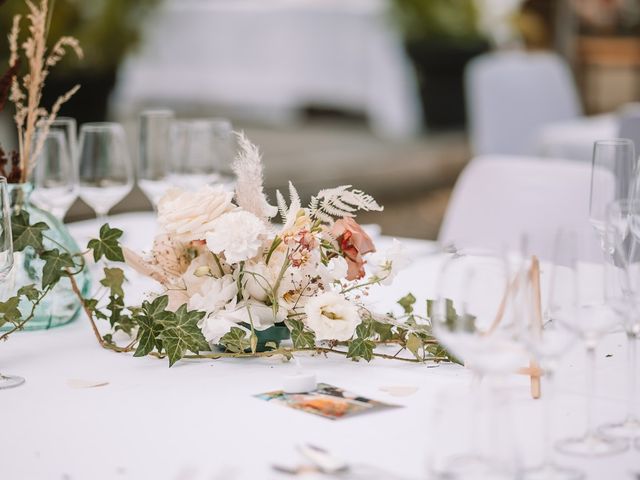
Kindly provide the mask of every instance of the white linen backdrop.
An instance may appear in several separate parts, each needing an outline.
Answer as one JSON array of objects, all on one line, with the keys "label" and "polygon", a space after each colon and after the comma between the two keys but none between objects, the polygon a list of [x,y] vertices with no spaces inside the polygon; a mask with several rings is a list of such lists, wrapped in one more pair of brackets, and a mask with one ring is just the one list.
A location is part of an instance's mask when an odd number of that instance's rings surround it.
[{"label": "white linen backdrop", "polygon": [[116,116],[135,115],[143,105],[190,106],[223,106],[265,121],[278,122],[294,120],[300,109],[308,105],[330,107],[366,113],[374,132],[387,137],[408,137],[421,129],[421,109],[413,72],[398,36],[387,14],[388,0],[165,0],[147,24],[141,49],[128,58],[120,71],[111,106]]},{"label": "white linen backdrop", "polygon": [[[335,422],[253,398],[254,394],[279,389],[283,378],[298,368],[277,358],[182,361],[169,370],[166,361],[104,351],[97,344],[84,316],[68,326],[53,330],[18,334],[0,346],[0,371],[25,376],[27,384],[15,389],[0,391],[0,410],[3,414],[0,441],[0,478],[14,480],[155,479],[162,480],[263,479],[292,478],[272,472],[271,464],[295,465],[304,462],[294,447],[303,441],[318,445],[353,463],[373,465],[408,479],[425,479],[428,460],[450,452],[453,443],[464,451],[469,443],[469,426],[459,422],[442,426],[438,420],[443,413],[460,417],[441,396],[442,392],[463,391],[471,387],[471,373],[458,365],[423,365],[394,361],[352,362],[340,356],[321,357],[299,356],[304,370],[316,372],[318,379],[370,397],[405,407]],[[444,259],[433,242],[409,240],[405,243],[413,262],[390,288],[374,288],[370,298],[380,312],[393,308],[395,300],[412,290],[418,299],[418,309],[434,294],[438,267]],[[624,336],[620,333],[609,335],[598,349],[598,378],[601,384],[595,401],[597,423],[622,419],[625,412]],[[526,466],[534,465],[540,458],[541,402],[530,399],[528,378],[515,375],[508,378],[508,391],[513,403],[513,423],[507,416],[508,409],[500,408],[500,417],[516,426],[516,451]],[[559,373],[559,405],[554,427],[561,436],[581,434],[584,427],[584,361],[580,345],[570,352]],[[640,470],[640,452],[634,449],[618,456],[601,458],[574,458],[562,456],[560,462],[585,470],[587,480],[622,479]],[[133,213],[109,218],[110,225],[126,229],[124,243],[137,250],[149,246],[156,227],[151,213]],[[150,284],[128,271],[127,295],[140,298]],[[95,235],[99,227],[95,220],[70,226],[77,239]],[[418,387],[414,396],[394,397],[380,388],[394,385]],[[105,387],[78,388],[74,379],[93,382],[109,382]],[[376,238],[377,247],[384,248],[392,242],[388,237]],[[382,473],[372,477],[388,480],[393,477]]]}]

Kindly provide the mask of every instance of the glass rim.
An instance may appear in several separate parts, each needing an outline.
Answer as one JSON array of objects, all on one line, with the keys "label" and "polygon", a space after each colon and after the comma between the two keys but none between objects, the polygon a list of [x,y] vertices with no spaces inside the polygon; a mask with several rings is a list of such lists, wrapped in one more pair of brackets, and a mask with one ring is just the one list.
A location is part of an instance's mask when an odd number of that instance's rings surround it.
[{"label": "glass rim", "polygon": [[168,109],[148,109],[140,112],[139,117],[149,117],[156,116],[170,118],[175,118],[175,111]]},{"label": "glass rim", "polygon": [[80,130],[81,134],[87,132],[101,132],[117,130],[124,131],[122,124],[115,122],[89,122],[81,125]]},{"label": "glass rim", "polygon": [[598,145],[609,146],[623,145],[627,145],[636,146],[633,140],[626,138],[612,138],[610,139],[602,139],[594,141],[594,147],[597,147]]}]

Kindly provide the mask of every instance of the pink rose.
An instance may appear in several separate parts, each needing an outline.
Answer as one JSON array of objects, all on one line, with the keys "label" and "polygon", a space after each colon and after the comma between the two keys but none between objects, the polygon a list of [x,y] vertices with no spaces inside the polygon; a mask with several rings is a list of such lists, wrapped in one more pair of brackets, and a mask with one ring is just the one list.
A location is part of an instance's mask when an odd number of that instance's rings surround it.
[{"label": "pink rose", "polygon": [[365,275],[363,255],[368,253],[375,252],[375,247],[371,238],[353,218],[349,217],[344,217],[335,222],[331,229],[331,233],[337,240],[344,257],[348,265],[347,280],[355,280],[361,278]]}]

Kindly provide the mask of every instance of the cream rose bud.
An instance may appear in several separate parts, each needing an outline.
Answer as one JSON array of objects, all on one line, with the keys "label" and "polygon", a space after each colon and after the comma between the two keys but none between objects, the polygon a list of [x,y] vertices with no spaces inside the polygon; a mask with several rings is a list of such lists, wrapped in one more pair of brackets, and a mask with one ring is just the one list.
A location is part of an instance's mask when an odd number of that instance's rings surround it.
[{"label": "cream rose bud", "polygon": [[310,298],[305,305],[306,323],[308,327],[315,332],[317,340],[331,340],[346,341],[352,338],[357,325],[361,323],[361,319],[359,315],[358,308],[347,300],[341,295],[335,292],[325,292],[317,296]]},{"label": "cream rose bud", "polygon": [[250,212],[240,210],[224,214],[211,223],[209,231],[205,236],[207,246],[211,252],[219,255],[223,253],[228,263],[233,264],[253,258],[261,251],[263,240],[267,233],[267,227],[261,220]]},{"label": "cream rose bud", "polygon": [[184,242],[204,239],[205,233],[211,230],[212,224],[219,216],[236,208],[232,202],[233,192],[225,191],[222,186],[213,187],[206,185],[195,191],[188,191],[176,188],[168,191],[160,200],[158,204],[158,221],[163,230],[177,240]]}]

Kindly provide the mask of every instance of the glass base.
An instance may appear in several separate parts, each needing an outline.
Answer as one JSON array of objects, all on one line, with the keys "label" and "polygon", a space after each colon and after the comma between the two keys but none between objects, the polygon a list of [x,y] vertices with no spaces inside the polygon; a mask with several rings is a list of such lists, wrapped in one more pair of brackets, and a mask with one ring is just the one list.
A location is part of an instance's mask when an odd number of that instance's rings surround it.
[{"label": "glass base", "polygon": [[626,451],[629,447],[629,443],[627,439],[613,438],[609,438],[595,433],[593,434],[587,434],[581,437],[575,438],[571,438],[559,441],[556,445],[557,450],[565,454],[580,456],[604,456],[617,454]]},{"label": "glass base", "polygon": [[605,436],[628,438],[640,437],[640,419],[629,415],[623,422],[607,424],[598,429]]},{"label": "glass base", "polygon": [[524,470],[521,478],[524,480],[580,480],[584,478],[584,473],[575,469],[554,464],[555,463],[547,463],[535,468]]},{"label": "glass base", "polygon": [[462,479],[485,480],[500,480],[513,479],[515,472],[497,460],[477,455],[460,455],[450,459],[446,468],[437,473],[439,479]]},{"label": "glass base", "polygon": [[23,377],[15,376],[10,376],[0,375],[0,389],[4,389],[13,388],[21,385],[25,383],[25,379]]}]

